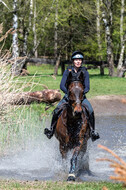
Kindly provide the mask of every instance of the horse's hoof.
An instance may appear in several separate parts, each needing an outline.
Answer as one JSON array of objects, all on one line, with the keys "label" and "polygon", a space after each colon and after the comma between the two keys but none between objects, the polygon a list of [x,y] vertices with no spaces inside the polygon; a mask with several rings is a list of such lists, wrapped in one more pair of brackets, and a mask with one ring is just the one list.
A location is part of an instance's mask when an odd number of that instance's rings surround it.
[{"label": "horse's hoof", "polygon": [[73,174],[69,174],[68,177],[67,181],[75,181],[75,175]]}]

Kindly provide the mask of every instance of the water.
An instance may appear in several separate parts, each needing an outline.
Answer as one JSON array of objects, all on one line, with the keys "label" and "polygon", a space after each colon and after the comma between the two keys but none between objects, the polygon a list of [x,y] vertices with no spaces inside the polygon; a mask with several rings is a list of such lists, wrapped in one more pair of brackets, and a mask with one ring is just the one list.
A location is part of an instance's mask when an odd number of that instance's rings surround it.
[{"label": "water", "polygon": [[108,153],[102,149],[98,148],[97,145],[99,144],[103,145],[107,147],[113,151],[125,161],[126,161],[126,129],[125,131],[126,123],[126,116],[101,116],[97,116],[96,119],[96,131],[97,129],[100,135],[100,139],[96,141],[93,143],[90,142],[89,149],[89,156],[90,162],[89,160],[90,169],[93,175],[94,176],[89,176],[88,174],[85,180],[92,180],[90,181],[103,180],[108,181],[110,175],[114,175],[113,170],[109,166],[110,163],[106,162],[97,162],[96,159],[101,158],[105,158],[105,157],[113,159],[113,157]]},{"label": "water", "polygon": [[[7,179],[30,180],[55,180],[53,181],[59,180],[63,181],[67,179],[69,168],[69,164],[71,153],[68,154],[68,158],[66,162],[62,162],[61,156],[59,152],[58,141],[54,138],[49,140],[41,133],[37,140],[33,141],[26,141],[27,149],[23,149],[8,156],[4,156],[0,158],[0,179]],[[112,169],[109,166],[109,162],[97,162],[96,159],[106,157],[111,158],[111,156],[105,151],[97,147],[97,144],[100,144],[106,146],[112,150],[126,162],[126,129],[125,131],[126,123],[126,116],[96,116],[96,129],[99,133],[101,138],[93,143],[89,139],[88,147],[87,156],[84,161],[84,163],[89,163],[90,170],[84,171],[77,177],[77,181],[109,181],[109,176],[114,174]],[[46,125],[48,126],[50,122],[47,121]],[[89,160],[87,159],[89,156]]]}]

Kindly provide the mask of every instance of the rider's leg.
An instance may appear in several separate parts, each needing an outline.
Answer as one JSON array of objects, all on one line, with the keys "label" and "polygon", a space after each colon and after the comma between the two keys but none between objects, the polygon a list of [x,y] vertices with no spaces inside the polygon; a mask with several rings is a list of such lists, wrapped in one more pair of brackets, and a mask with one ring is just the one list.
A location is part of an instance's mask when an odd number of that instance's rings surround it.
[{"label": "rider's leg", "polygon": [[58,122],[56,122],[58,118],[58,112],[60,108],[61,107],[56,107],[54,111],[53,110],[53,114],[51,124],[50,129],[46,128],[44,130],[44,134],[50,139],[53,135],[55,131],[56,123]]},{"label": "rider's leg", "polygon": [[56,126],[59,114],[60,114],[59,111],[61,107],[62,104],[68,101],[67,95],[65,95],[61,101],[59,103],[53,112],[53,114],[51,124],[50,129],[46,128],[44,130],[44,134],[50,139],[53,135],[55,131]]},{"label": "rider's leg", "polygon": [[89,114],[89,118],[91,130],[91,135],[90,133],[92,141],[94,141],[100,138],[99,134],[95,132],[95,118],[93,109],[89,101],[85,98],[82,103],[82,105],[86,105],[84,106],[88,107]]}]

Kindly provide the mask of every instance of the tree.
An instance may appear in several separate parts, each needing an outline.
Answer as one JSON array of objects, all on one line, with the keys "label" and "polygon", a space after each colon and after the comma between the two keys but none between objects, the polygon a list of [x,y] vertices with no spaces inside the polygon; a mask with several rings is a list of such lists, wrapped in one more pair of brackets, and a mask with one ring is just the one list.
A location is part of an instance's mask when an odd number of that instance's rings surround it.
[{"label": "tree", "polygon": [[34,46],[33,51],[36,58],[38,57],[38,53],[36,48],[35,48],[37,44],[37,38],[36,25],[37,12],[36,9],[36,0],[34,0],[34,13],[33,26],[34,42]]},{"label": "tree", "polygon": [[113,44],[112,35],[112,12],[113,0],[107,0],[109,1],[103,0],[101,0],[103,5],[102,8],[102,16],[105,28],[106,39],[107,47],[107,59],[109,66],[109,74],[110,76],[114,76],[114,65],[113,50],[113,46],[112,42]]},{"label": "tree", "polygon": [[123,66],[123,62],[124,54],[125,47],[126,35],[126,31],[125,34],[123,30],[124,26],[124,23],[123,25],[124,19],[124,10],[125,4],[124,0],[121,0],[121,9],[120,24],[120,41],[121,47],[120,56],[117,69],[117,75],[118,77],[122,77],[124,73],[124,70],[122,66]]},{"label": "tree", "polygon": [[97,27],[97,37],[98,45],[99,57],[99,61],[101,61],[102,63],[100,66],[100,74],[103,75],[104,75],[104,66],[102,59],[103,61],[102,50],[102,46],[101,35],[101,31],[100,16],[100,0],[96,0],[96,4],[97,14],[97,19],[96,17],[97,21],[96,19]]},{"label": "tree", "polygon": [[[56,65],[55,69],[54,74],[57,74],[60,61],[61,60],[69,59],[71,54],[74,50],[78,50],[83,51],[85,60],[90,60],[94,61],[101,60],[108,61],[109,65],[109,75],[112,76],[114,75],[114,61],[117,60],[118,62],[118,72],[120,66],[122,69],[123,60],[125,53],[125,43],[126,19],[124,16],[125,12],[124,11],[125,4],[124,0],[87,0],[83,1],[79,0],[78,1],[72,0],[61,0],[63,1],[55,0],[30,0],[26,1],[22,0],[15,0],[17,8],[13,11],[14,0],[7,0],[5,2],[0,0],[0,23],[4,22],[3,23],[3,32],[6,33],[9,29],[13,27],[13,15],[17,15],[17,27],[15,32],[17,40],[16,42],[19,56],[26,56],[30,57],[45,56],[49,58],[54,58],[56,61]],[[10,49],[13,41],[10,35],[6,40],[5,44],[4,49]],[[22,65],[24,62],[21,63],[17,62],[18,63],[16,69],[21,72]],[[103,64],[100,68],[100,73],[104,74]]]},{"label": "tree", "polygon": [[12,50],[12,57],[14,58],[14,62],[12,66],[12,74],[17,75],[19,75],[20,72],[19,67],[20,67],[18,62],[17,60],[19,56],[18,41],[18,35],[17,31],[18,27],[18,23],[17,8],[17,0],[13,0],[13,27],[15,31],[13,34]]}]

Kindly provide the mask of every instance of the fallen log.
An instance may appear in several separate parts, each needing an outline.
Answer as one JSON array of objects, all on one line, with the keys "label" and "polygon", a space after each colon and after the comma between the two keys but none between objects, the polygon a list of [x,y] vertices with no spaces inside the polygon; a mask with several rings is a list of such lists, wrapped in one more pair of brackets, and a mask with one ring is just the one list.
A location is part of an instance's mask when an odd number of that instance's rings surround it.
[{"label": "fallen log", "polygon": [[59,90],[47,89],[46,89],[42,91],[28,92],[23,92],[18,94],[14,94],[10,97],[12,97],[9,101],[8,103],[12,105],[19,105],[30,104],[34,102],[38,103],[42,103],[43,102],[51,104],[52,103],[59,101],[61,98],[61,94]]}]

